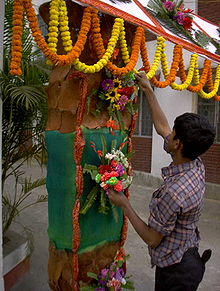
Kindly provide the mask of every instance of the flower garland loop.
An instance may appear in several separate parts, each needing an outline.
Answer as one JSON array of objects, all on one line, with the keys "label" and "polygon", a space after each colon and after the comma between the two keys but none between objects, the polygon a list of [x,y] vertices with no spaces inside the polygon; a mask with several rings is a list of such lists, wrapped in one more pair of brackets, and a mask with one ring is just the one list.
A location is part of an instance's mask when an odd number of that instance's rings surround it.
[{"label": "flower garland loop", "polygon": [[199,94],[202,98],[209,99],[215,96],[215,100],[220,101],[220,96],[218,96],[216,95],[218,91],[220,82],[220,65],[218,65],[216,71],[216,77],[213,86],[212,76],[212,72],[211,68],[210,68],[208,76],[208,85],[209,93],[204,92],[202,89],[199,92]]},{"label": "flower garland loop", "polygon": [[[204,60],[204,68],[200,77],[199,73],[197,60],[199,56],[192,54],[189,68],[187,76],[185,72],[181,45],[175,45],[173,52],[173,60],[169,71],[165,50],[165,41],[163,37],[158,37],[154,60],[151,67],[149,63],[144,32],[143,28],[137,27],[134,38],[130,56],[128,50],[125,35],[124,21],[117,17],[113,26],[111,37],[105,50],[102,36],[100,32],[100,20],[98,16],[98,10],[90,7],[84,8],[83,16],[77,40],[73,47],[69,26],[69,22],[65,0],[52,0],[50,3],[50,17],[48,33],[48,45],[46,42],[39,27],[35,11],[30,0],[14,0],[13,19],[12,51],[11,56],[10,73],[14,75],[21,75],[22,42],[23,26],[22,28],[23,18],[23,11],[25,10],[32,34],[38,46],[47,58],[52,64],[61,66],[69,64],[73,64],[77,70],[87,73],[92,73],[99,72],[105,65],[113,75],[125,75],[130,71],[134,70],[140,51],[142,58],[145,72],[147,76],[156,87],[164,88],[168,86],[176,90],[188,90],[192,92],[197,92],[202,98],[210,98],[214,97],[218,101],[220,98],[216,94],[219,88],[219,70],[217,67],[215,80],[213,85],[211,69],[211,60]],[[84,48],[87,38],[88,33],[91,30],[92,37],[92,44],[99,59],[97,63],[89,66],[81,62],[79,58]],[[125,66],[120,68],[113,64],[111,60],[114,53],[114,48],[119,41],[121,53]],[[66,55],[58,55],[57,51],[58,33],[60,31],[62,42]],[[159,81],[155,76],[157,70],[160,62],[165,81]],[[176,84],[175,82],[177,71],[179,71],[180,77],[182,84]],[[204,93],[203,88],[207,82],[209,93]],[[194,79],[194,85],[190,84]]]},{"label": "flower garland loop", "polygon": [[171,88],[175,90],[179,90],[181,91],[187,89],[190,84],[192,81],[194,73],[198,60],[198,55],[196,54],[192,54],[191,56],[189,70],[185,81],[181,84],[174,83],[174,82],[170,84]]}]

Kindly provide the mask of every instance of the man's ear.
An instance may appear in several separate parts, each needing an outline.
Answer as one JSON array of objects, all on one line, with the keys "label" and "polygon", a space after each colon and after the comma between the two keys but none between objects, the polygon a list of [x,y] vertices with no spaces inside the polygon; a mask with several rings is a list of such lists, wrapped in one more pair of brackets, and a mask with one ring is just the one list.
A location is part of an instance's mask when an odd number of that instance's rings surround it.
[{"label": "man's ear", "polygon": [[182,141],[181,143],[180,138],[179,140],[178,138],[174,140],[174,147],[176,150],[180,150],[178,149],[182,150],[183,146]]}]

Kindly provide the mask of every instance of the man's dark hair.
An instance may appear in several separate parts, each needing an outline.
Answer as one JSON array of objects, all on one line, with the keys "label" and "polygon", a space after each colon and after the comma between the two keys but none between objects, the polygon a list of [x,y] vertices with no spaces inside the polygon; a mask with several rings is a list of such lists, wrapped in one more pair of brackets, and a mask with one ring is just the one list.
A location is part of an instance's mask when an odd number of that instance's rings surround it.
[{"label": "man's dark hair", "polygon": [[183,146],[182,153],[183,157],[193,160],[208,150],[211,145],[213,144],[215,136],[215,130],[213,126],[209,122],[206,118],[194,113],[185,113],[175,118],[173,130],[174,129],[176,134],[174,139],[178,139],[182,142]]}]

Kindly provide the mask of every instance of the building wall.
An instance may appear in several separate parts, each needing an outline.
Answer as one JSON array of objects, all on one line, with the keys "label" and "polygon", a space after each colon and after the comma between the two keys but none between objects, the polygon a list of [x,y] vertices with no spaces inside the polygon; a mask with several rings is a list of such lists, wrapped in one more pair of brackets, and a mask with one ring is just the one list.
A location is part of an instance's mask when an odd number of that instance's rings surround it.
[{"label": "building wall", "polygon": [[205,165],[206,171],[206,181],[208,182],[220,184],[220,144],[214,144],[203,156],[202,154],[202,159]]},{"label": "building wall", "polygon": [[147,172],[151,172],[151,165],[152,145],[152,138],[146,137],[133,137],[132,140],[133,145],[133,149],[135,152],[134,156],[132,157],[132,161],[133,169],[135,170]]},{"label": "building wall", "polygon": [[220,25],[220,1],[209,1],[207,4],[207,1],[201,0],[199,0],[198,3],[198,15],[199,15],[212,22],[218,25]]}]

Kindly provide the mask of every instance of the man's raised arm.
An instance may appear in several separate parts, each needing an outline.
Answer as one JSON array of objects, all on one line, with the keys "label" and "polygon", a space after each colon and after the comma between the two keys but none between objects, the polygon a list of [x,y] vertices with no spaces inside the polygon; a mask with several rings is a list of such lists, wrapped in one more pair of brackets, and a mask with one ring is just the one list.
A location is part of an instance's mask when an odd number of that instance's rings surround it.
[{"label": "man's raised arm", "polygon": [[164,138],[171,133],[171,130],[166,117],[159,104],[157,100],[153,90],[148,79],[147,80],[146,73],[142,72],[135,75],[138,82],[139,87],[140,86],[144,93],[147,99],[149,106],[153,122],[153,123],[158,134],[162,136]]}]

